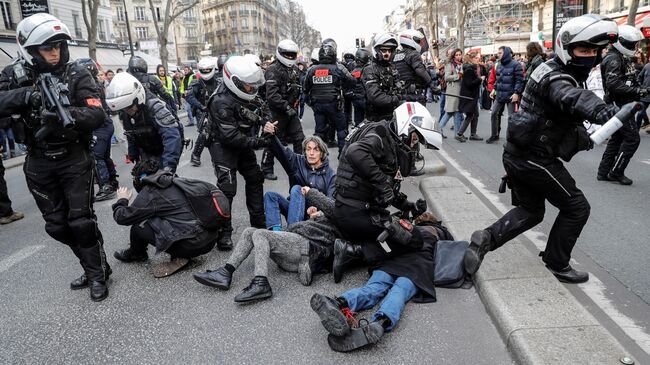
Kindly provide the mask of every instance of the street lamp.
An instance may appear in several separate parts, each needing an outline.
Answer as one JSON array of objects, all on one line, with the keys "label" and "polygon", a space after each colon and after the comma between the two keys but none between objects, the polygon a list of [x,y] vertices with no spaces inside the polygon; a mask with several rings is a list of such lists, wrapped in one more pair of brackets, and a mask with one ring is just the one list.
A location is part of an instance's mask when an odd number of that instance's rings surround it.
[{"label": "street lamp", "polygon": [[129,40],[129,45],[131,53],[131,56],[134,56],[134,50],[131,33],[129,20],[127,7],[126,4],[126,0],[123,0],[124,11],[126,22],[127,32]]}]

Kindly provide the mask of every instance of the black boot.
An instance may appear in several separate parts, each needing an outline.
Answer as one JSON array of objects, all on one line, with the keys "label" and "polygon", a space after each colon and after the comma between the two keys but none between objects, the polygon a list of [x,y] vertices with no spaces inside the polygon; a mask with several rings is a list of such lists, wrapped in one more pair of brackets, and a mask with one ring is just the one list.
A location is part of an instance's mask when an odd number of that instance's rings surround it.
[{"label": "black boot", "polygon": [[256,300],[261,300],[269,298],[272,296],[272,290],[268,281],[267,277],[261,276],[255,276],[252,281],[250,285],[244,289],[241,293],[234,298],[234,301],[240,303],[248,302]]},{"label": "black boot", "polygon": [[116,189],[115,189],[108,183],[101,186],[97,194],[96,193],[95,201],[99,202],[100,201],[104,201],[108,200],[113,199],[116,197]]},{"label": "black boot", "polygon": [[472,276],[479,268],[485,255],[493,246],[491,233],[486,230],[480,230],[474,232],[471,237],[471,241],[470,245],[466,251],[464,257],[464,261],[465,271]]},{"label": "black boot", "polygon": [[107,273],[110,269],[107,264],[104,250],[101,244],[95,244],[97,245],[87,248],[79,248],[80,256],[81,256],[90,291],[90,296],[93,301],[102,301],[108,296]]},{"label": "black boot", "polygon": [[[82,273],[79,277],[70,282],[70,286],[71,290],[78,290],[83,289],[88,287],[88,282],[86,274]],[[79,260],[83,269],[83,264],[81,254],[78,247],[74,247],[70,246],[72,250],[75,255]],[[112,272],[112,270],[106,261],[106,275],[107,281]]]},{"label": "black boot", "polygon": [[227,290],[230,288],[232,277],[232,273],[224,267],[217,268],[219,269],[213,271],[209,270],[205,272],[198,273],[194,273],[193,276],[196,281],[204,285],[218,288],[223,290]]},{"label": "black boot", "polygon": [[561,270],[555,270],[547,265],[547,269],[561,282],[574,284],[587,282],[589,279],[589,273],[585,272],[578,271],[574,269],[569,265]]},{"label": "black boot", "polygon": [[272,172],[268,172],[264,174],[264,178],[267,180],[269,180],[273,181],[278,180],[278,177]]},{"label": "black boot", "polygon": [[197,167],[201,165],[201,161],[200,156],[195,156],[197,155],[192,154],[190,160],[190,164],[195,167]]},{"label": "black boot", "polygon": [[217,244],[217,248],[222,251],[230,251],[233,247],[233,243],[231,237],[232,231],[230,230],[221,230],[221,231],[218,238]]},{"label": "black boot", "polygon": [[299,279],[301,283],[306,286],[311,285],[313,274],[320,272],[324,262],[330,255],[329,250],[319,245],[306,241],[301,248],[301,259],[298,268]]},{"label": "black boot", "polygon": [[148,260],[148,255],[146,251],[142,252],[137,252],[130,247],[129,248],[122,250],[114,252],[114,257],[119,260],[126,263],[135,262],[142,262]]},{"label": "black boot", "polygon": [[349,318],[354,319],[351,311],[347,307],[347,303],[345,306],[346,311],[344,312],[340,302],[336,299],[317,293],[311,297],[310,304],[312,309],[319,317],[324,328],[331,334],[335,336],[344,336],[348,334],[351,328]]},{"label": "black boot", "polygon": [[613,181],[617,182],[622,185],[632,185],[634,181],[630,179],[623,174],[615,174],[611,172],[607,174],[608,181]]},{"label": "black boot", "polygon": [[374,321],[369,323],[367,322],[356,328],[350,330],[349,334],[342,336],[335,336],[330,334],[328,337],[328,343],[333,350],[339,352],[349,352],[378,342],[383,335],[385,330],[380,321]]},{"label": "black boot", "polygon": [[353,245],[342,239],[336,239],[334,245],[334,253],[333,266],[334,282],[338,283],[341,281],[343,273],[347,265],[355,261],[363,259],[363,253],[360,245]]},{"label": "black boot", "polygon": [[115,191],[117,191],[119,187],[119,183],[117,179],[117,174],[116,176],[112,176],[109,178],[108,185]]}]

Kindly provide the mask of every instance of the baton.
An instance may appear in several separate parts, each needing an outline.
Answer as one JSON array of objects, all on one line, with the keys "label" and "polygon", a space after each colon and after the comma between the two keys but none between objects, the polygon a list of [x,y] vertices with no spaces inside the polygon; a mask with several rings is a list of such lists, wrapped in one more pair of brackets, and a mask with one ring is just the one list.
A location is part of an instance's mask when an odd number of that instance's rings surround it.
[{"label": "baton", "polygon": [[472,101],[473,99],[469,97],[458,95],[445,93],[441,93],[441,95],[443,95],[453,97],[464,99]]}]

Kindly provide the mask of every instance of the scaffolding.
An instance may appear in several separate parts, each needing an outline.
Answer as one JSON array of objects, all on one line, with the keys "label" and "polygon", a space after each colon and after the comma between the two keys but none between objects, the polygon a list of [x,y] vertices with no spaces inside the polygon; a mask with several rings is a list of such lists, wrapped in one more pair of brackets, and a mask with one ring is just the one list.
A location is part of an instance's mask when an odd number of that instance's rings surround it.
[{"label": "scaffolding", "polygon": [[465,45],[470,47],[491,44],[497,39],[507,34],[516,34],[527,33],[532,30],[532,8],[528,5],[521,1],[497,1],[491,2],[481,2],[477,1],[472,4],[468,10],[465,25]]}]

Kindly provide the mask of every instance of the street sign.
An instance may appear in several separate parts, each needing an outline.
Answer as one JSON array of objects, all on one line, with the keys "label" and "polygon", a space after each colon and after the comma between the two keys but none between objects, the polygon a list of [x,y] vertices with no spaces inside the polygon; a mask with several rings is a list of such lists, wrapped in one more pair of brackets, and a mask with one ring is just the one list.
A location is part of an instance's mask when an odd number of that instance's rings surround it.
[{"label": "street sign", "polygon": [[49,6],[47,0],[20,0],[21,13],[23,18],[26,18],[34,14],[39,13],[49,13]]},{"label": "street sign", "polygon": [[572,18],[580,16],[587,13],[587,1],[583,0],[554,0],[553,5],[553,30],[552,41],[555,42],[559,30],[566,22]]}]

